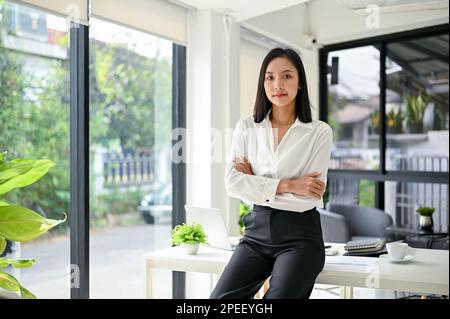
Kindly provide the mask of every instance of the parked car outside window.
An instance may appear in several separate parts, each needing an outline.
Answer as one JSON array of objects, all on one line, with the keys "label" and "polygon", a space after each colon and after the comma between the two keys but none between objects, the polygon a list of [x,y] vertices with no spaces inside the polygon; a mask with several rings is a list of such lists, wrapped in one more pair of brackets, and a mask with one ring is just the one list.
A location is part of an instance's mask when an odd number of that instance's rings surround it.
[{"label": "parked car outside window", "polygon": [[171,185],[165,185],[157,187],[143,198],[140,203],[139,211],[143,218],[146,223],[151,224],[155,223],[155,218],[166,216],[171,216],[172,212],[172,189]]}]

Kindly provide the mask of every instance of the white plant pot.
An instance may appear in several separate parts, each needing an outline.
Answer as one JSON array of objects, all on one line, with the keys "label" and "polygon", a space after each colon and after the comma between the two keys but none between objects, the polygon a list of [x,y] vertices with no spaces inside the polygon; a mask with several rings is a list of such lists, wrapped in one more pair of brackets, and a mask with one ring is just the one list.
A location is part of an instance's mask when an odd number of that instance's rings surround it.
[{"label": "white plant pot", "polygon": [[184,247],[186,254],[192,255],[197,254],[199,247],[199,243],[193,244],[182,243],[181,246]]}]

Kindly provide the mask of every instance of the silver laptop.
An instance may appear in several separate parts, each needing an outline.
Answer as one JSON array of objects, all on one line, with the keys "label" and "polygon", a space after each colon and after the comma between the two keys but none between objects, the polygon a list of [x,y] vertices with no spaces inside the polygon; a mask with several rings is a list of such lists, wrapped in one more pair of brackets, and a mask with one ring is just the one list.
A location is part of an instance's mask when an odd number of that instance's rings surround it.
[{"label": "silver laptop", "polygon": [[230,241],[225,224],[223,219],[222,214],[219,209],[215,208],[207,208],[189,205],[185,205],[187,223],[197,222],[197,223],[201,224],[203,228],[207,235],[208,246],[228,250],[234,250],[237,245]]}]

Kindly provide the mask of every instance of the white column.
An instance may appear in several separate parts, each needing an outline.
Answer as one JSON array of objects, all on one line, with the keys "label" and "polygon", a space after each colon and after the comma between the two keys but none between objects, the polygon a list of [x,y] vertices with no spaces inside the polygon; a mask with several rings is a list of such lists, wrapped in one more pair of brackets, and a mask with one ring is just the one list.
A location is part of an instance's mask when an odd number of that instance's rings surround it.
[{"label": "white column", "polygon": [[[226,192],[224,182],[225,161],[228,154],[230,141],[226,139],[227,135],[234,127],[240,117],[239,92],[239,58],[240,28],[233,18],[229,18],[218,12],[209,10],[194,10],[190,13],[188,27],[187,69],[187,127],[189,136],[187,140],[187,204],[218,208],[222,211],[230,235],[237,235],[239,231],[238,223],[239,201],[229,198]],[[187,274],[186,293],[187,298],[209,298],[210,276],[202,274]]]},{"label": "white column", "polygon": [[211,12],[204,10],[197,10],[191,12],[189,16],[188,31],[187,66],[187,109],[186,122],[189,135],[187,141],[187,156],[188,162],[186,166],[187,174],[187,203],[192,205],[211,206],[210,154],[211,142],[210,144],[211,108],[211,85],[212,81],[211,76],[212,71],[211,62]]},{"label": "white column", "polygon": [[229,150],[230,142],[226,137],[231,138],[231,132],[239,118],[239,57],[240,31],[239,26],[232,17],[226,17],[221,13],[211,10],[195,10],[190,14],[189,25],[187,59],[187,127],[190,135],[187,145],[187,156],[190,161],[187,165],[187,203],[194,205],[220,208],[223,213],[229,232],[234,235],[238,234],[238,201],[230,199],[226,193],[224,182],[225,160]]}]

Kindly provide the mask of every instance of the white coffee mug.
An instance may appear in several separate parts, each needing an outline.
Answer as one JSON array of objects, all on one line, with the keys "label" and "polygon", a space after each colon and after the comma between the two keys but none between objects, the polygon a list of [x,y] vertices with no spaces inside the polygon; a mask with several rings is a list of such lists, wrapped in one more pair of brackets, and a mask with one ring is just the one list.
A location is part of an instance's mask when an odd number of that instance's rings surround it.
[{"label": "white coffee mug", "polygon": [[393,260],[403,260],[407,253],[409,247],[407,243],[395,242],[391,242],[393,243],[387,243],[386,246],[389,257]]}]

